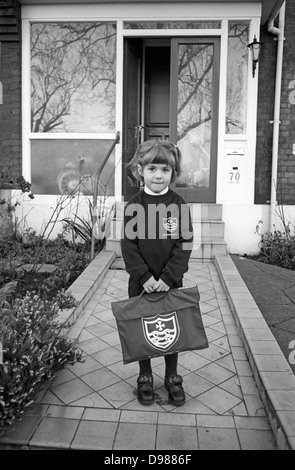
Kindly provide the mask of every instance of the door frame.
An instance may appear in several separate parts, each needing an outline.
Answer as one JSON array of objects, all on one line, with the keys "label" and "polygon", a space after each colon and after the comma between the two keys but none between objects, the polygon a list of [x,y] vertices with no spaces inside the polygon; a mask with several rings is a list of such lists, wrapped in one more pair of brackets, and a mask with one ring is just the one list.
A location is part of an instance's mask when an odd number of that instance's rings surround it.
[{"label": "door frame", "polygon": [[[165,29],[161,30],[155,29],[145,29],[132,30],[123,28],[123,21],[117,21],[117,46],[118,68],[116,92],[117,99],[116,116],[117,128],[121,128],[123,136],[124,120],[124,78],[125,74],[124,69],[124,43],[126,38],[157,39],[190,38],[194,39],[211,38],[217,38],[220,42],[220,72],[218,86],[219,98],[222,102],[222,106],[218,110],[217,162],[216,189],[216,201],[221,198],[223,181],[217,178],[222,168],[223,164],[222,158],[224,143],[223,139],[224,135],[222,124],[225,120],[226,82],[226,74],[227,62],[221,58],[227,58],[227,28],[228,20],[221,20],[222,25],[220,29]],[[117,147],[116,159],[115,196],[117,200],[126,200],[124,193],[122,172],[126,172],[122,160],[122,141]]]},{"label": "door frame", "polygon": [[[139,126],[142,118],[142,44],[137,44],[134,38],[124,38],[123,84],[123,111],[122,134],[122,164],[123,168],[122,177],[122,196],[128,200],[133,195],[139,190],[139,185],[128,187],[128,178],[132,179],[132,184],[136,184],[135,180],[126,168],[126,164],[130,161],[141,141],[141,132],[135,126]],[[127,146],[131,139],[130,134],[134,134],[134,141],[132,146]],[[130,67],[132,63],[134,69],[132,75],[132,69],[130,75]],[[139,38],[135,39],[139,42]]]},{"label": "door frame", "polygon": [[212,95],[212,125],[210,155],[210,170],[209,189],[177,188],[174,182],[174,189],[181,194],[187,202],[216,203],[217,172],[218,158],[218,141],[219,119],[219,94],[220,72],[220,38],[208,36],[194,38],[180,37],[171,38],[171,60],[170,89],[170,140],[177,145],[177,121],[178,111],[177,106],[178,86],[178,44],[213,44],[213,54]]}]

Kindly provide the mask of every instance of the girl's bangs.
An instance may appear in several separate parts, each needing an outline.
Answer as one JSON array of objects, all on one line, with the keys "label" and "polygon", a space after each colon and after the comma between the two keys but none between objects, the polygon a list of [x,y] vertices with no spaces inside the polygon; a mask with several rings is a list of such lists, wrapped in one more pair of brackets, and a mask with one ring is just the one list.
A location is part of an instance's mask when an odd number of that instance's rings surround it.
[{"label": "girl's bangs", "polygon": [[146,153],[142,159],[142,162],[144,166],[151,163],[158,164],[165,164],[171,167],[171,168],[175,168],[175,157],[173,153],[169,150],[160,146],[156,146]]}]

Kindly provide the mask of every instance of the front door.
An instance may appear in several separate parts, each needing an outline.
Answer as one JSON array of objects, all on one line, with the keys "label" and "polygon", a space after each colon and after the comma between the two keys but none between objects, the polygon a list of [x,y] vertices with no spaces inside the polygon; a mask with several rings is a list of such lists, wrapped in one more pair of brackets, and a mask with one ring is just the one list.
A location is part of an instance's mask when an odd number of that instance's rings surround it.
[{"label": "front door", "polygon": [[[216,202],[216,194],[218,105],[219,61],[219,38],[171,38],[146,40],[140,39],[127,39],[125,45],[125,89],[130,98],[124,100],[124,135],[125,163],[131,159],[139,142],[154,138],[169,139],[178,145],[182,155],[182,174],[173,185],[173,189],[185,198],[187,202]],[[127,172],[123,179],[124,196],[126,200],[140,188]],[[131,43],[133,52],[129,55]]]}]

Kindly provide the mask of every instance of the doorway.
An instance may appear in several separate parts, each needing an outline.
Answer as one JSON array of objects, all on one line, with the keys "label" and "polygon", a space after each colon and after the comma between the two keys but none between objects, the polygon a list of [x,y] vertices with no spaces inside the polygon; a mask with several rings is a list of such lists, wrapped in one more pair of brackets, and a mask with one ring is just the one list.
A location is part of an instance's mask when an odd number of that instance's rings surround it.
[{"label": "doorway", "polygon": [[139,189],[138,183],[130,173],[125,171],[125,166],[132,158],[139,144],[149,139],[168,139],[177,144],[182,154],[182,174],[173,185],[172,189],[179,193],[188,202],[216,202],[217,148],[219,68],[219,38],[125,38],[124,49],[123,152],[123,193],[126,201]]}]

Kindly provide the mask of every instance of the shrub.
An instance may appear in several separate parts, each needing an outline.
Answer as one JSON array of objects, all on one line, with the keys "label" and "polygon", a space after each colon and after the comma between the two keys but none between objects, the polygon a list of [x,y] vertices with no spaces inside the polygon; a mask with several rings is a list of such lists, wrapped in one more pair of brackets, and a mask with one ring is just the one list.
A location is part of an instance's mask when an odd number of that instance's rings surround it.
[{"label": "shrub", "polygon": [[257,225],[257,232],[261,237],[259,245],[260,251],[258,255],[254,257],[258,261],[294,270],[295,268],[295,234],[293,225],[286,222],[284,216],[281,217],[282,223],[282,230],[275,229],[273,232],[268,232],[264,234],[259,233],[259,228]]},{"label": "shrub", "polygon": [[5,308],[0,308],[0,340],[3,346],[3,363],[0,367],[0,429],[10,424],[18,417],[33,403],[35,395],[42,387],[45,381],[54,377],[58,371],[64,367],[66,363],[73,363],[81,360],[82,356],[75,343],[63,335],[64,326],[57,321],[58,305],[52,302],[40,299],[38,295],[29,292],[24,298],[16,300],[9,309],[6,302]]}]

